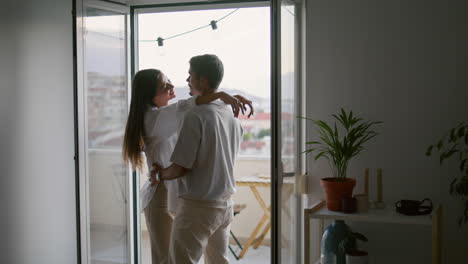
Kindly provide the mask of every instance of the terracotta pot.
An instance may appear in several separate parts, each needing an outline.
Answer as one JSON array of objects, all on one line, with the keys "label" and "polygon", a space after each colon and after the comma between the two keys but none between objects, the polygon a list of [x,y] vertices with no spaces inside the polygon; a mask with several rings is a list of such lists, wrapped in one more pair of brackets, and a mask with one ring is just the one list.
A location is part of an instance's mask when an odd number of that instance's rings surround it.
[{"label": "terracotta pot", "polygon": [[342,211],[342,199],[346,197],[352,197],[353,189],[356,183],[355,179],[347,178],[344,181],[340,178],[324,178],[319,181],[325,193],[326,203],[328,209],[332,211]]}]

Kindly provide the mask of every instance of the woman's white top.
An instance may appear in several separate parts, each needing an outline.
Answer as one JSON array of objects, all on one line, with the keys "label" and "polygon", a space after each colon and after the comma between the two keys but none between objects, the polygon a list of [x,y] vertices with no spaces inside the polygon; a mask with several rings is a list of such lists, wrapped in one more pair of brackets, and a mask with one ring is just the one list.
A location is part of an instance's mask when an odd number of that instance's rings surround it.
[{"label": "woman's white top", "polygon": [[[195,106],[196,95],[188,99],[180,100],[176,103],[161,108],[149,107],[144,117],[144,128],[145,132],[144,143],[144,151],[146,158],[149,171],[151,171],[153,163],[157,163],[164,168],[169,167],[172,163],[170,159],[178,138],[179,132],[186,113]],[[176,204],[178,197],[178,187],[176,181],[165,181],[163,182],[168,190],[168,211],[176,212]],[[147,181],[144,186],[140,189],[141,205],[141,211],[148,205],[152,198],[156,189],[157,185],[151,186]]]}]

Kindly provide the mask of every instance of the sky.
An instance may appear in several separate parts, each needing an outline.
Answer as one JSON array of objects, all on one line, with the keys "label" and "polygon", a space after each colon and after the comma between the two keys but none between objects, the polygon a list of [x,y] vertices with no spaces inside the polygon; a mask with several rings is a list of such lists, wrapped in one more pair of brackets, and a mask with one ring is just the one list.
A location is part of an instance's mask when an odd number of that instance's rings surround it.
[{"label": "sky", "polygon": [[[249,94],[266,98],[270,98],[270,11],[269,7],[253,7],[237,9],[221,9],[139,14],[138,19],[138,69],[156,68],[163,71],[177,87],[187,87],[186,80],[188,76],[189,60],[192,56],[209,53],[217,55],[224,62],[225,74],[221,88],[244,91]],[[86,17],[87,45],[86,51],[88,70],[111,75],[122,75],[125,71],[125,54],[124,43],[125,15],[108,15],[104,14],[100,16]],[[293,85],[289,77],[294,70],[294,40],[294,30],[288,30],[294,23],[293,14],[290,10],[283,8],[282,13],[282,74],[288,86]],[[218,20],[218,30],[213,30],[209,27],[170,39],[168,38],[209,24],[213,20]],[[156,40],[159,36],[166,39],[163,47],[158,47]],[[283,97],[287,97],[287,89],[283,89]]]},{"label": "sky", "polygon": [[139,69],[154,68],[162,70],[171,80],[176,87],[185,87],[189,66],[188,62],[192,56],[204,54],[215,54],[223,61],[225,73],[221,87],[228,89],[237,89],[262,97],[269,97],[270,91],[270,12],[269,7],[256,7],[239,9],[217,23],[219,29],[213,30],[209,27],[174,38],[165,40],[162,48],[158,46],[156,41],[151,41],[159,37],[166,38],[209,24],[211,20],[218,20],[236,9],[225,9],[160,13],[140,14],[138,22],[139,28]]}]

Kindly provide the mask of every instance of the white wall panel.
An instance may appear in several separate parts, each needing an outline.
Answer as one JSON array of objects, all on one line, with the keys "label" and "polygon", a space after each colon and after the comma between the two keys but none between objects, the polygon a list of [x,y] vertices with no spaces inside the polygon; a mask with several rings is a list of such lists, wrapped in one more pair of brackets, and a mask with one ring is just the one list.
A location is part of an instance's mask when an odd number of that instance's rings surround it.
[{"label": "white wall panel", "polygon": [[2,198],[2,251],[0,255],[0,263],[43,264],[76,264],[76,235],[74,149],[73,102],[73,88],[72,1],[37,0],[20,2],[7,0],[2,2],[1,67],[1,74],[2,158]]},{"label": "white wall panel", "polygon": [[[307,34],[307,112],[309,117],[331,120],[330,115],[343,107],[353,110],[366,118],[386,122],[380,127],[381,135],[366,145],[368,150],[352,161],[348,176],[363,176],[362,168],[369,167],[374,176],[376,168],[384,168],[384,198],[390,206],[398,199],[422,199],[427,197],[443,204],[445,212],[444,223],[443,263],[461,263],[468,249],[468,228],[459,229],[456,221],[461,208],[457,200],[448,195],[451,174],[457,173],[454,163],[439,167],[437,158],[428,158],[424,155],[426,147],[462,120],[467,121],[468,111],[466,100],[468,96],[466,66],[468,51],[466,4],[462,1],[374,1],[370,0],[356,1],[308,1]],[[430,263],[430,228],[391,225],[355,224],[355,229],[369,236],[370,242],[366,245],[374,258],[373,263]],[[321,197],[321,190],[318,184],[318,179],[331,175],[326,162],[313,163],[309,158],[309,171],[313,180],[311,197]]]}]

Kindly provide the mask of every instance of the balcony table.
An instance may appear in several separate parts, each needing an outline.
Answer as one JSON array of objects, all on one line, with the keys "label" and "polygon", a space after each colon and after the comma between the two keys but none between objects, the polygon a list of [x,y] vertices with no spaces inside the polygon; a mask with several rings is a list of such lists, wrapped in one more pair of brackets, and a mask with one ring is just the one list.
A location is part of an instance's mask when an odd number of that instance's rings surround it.
[{"label": "balcony table", "polygon": [[[236,186],[242,186],[249,187],[255,198],[258,203],[263,211],[263,215],[251,233],[248,239],[239,255],[241,259],[252,245],[255,250],[261,243],[270,229],[271,225],[271,221],[270,212],[271,206],[267,206],[257,189],[257,187],[266,187],[270,188],[271,184],[271,179],[269,176],[261,175],[254,175],[250,176],[246,176],[236,180]],[[283,184],[285,187],[285,197],[289,197],[292,193],[294,189],[294,177],[288,177],[283,179]],[[257,236],[263,226],[263,230],[257,238]],[[285,213],[290,216],[290,211]]]}]

